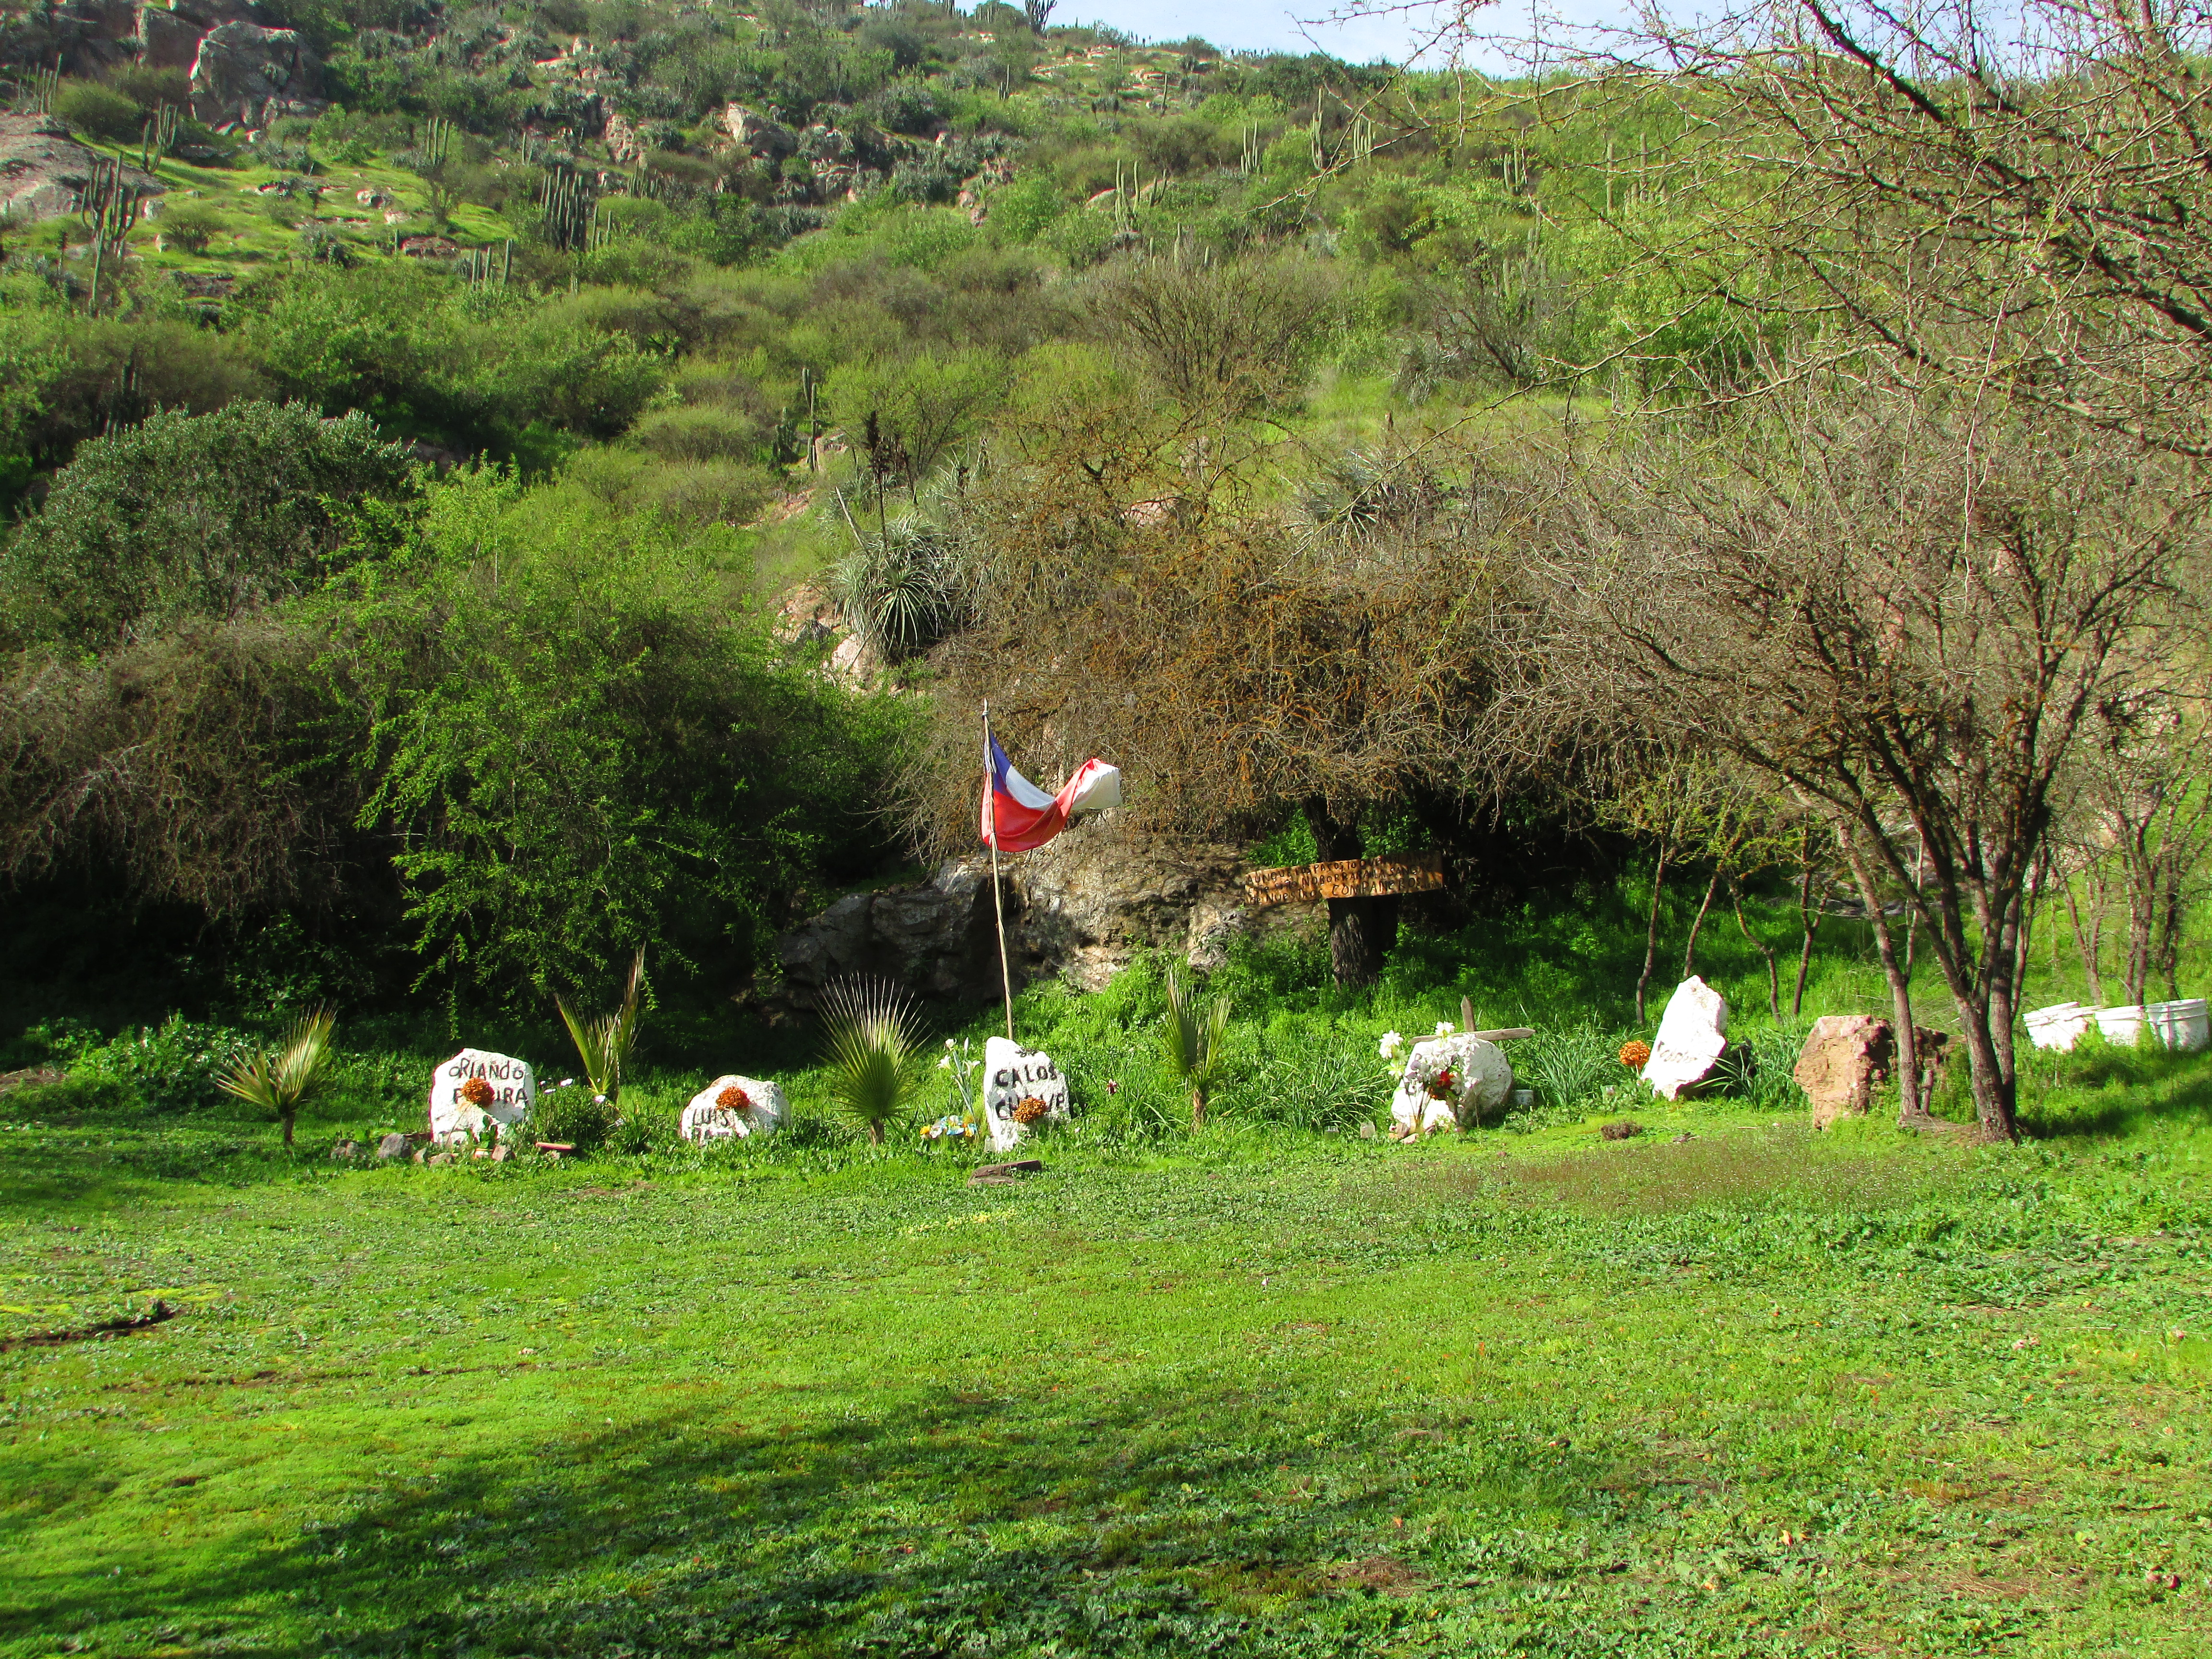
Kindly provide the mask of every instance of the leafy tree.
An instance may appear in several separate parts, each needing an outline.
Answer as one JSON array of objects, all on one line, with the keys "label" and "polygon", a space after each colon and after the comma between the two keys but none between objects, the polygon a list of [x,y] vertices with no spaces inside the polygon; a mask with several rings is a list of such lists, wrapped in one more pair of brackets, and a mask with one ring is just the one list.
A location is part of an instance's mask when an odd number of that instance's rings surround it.
[{"label": "leafy tree", "polygon": [[0,562],[0,596],[21,634],[94,650],[149,636],[191,617],[224,621],[317,585],[347,539],[347,517],[337,502],[404,500],[411,491],[411,459],[403,446],[386,442],[362,414],[326,421],[304,404],[247,400],[203,416],[163,410],[138,426],[85,444]]},{"label": "leafy tree", "polygon": [[657,516],[625,520],[569,489],[524,494],[509,473],[465,472],[435,492],[403,571],[362,570],[328,602],[368,739],[364,823],[388,829],[425,979],[471,983],[495,996],[574,990],[592,964],[651,945],[661,962],[737,989],[764,939],[822,897],[821,883],[872,868],[878,854],[865,807],[895,746],[901,713],[889,700],[853,700],[790,658],[758,623],[718,611],[713,570]]}]

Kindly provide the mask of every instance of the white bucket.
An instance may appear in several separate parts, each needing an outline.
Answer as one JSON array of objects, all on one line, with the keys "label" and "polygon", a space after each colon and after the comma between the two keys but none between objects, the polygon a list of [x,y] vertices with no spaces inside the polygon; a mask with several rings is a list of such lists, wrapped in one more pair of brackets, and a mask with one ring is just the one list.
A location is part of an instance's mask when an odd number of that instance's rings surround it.
[{"label": "white bucket", "polygon": [[2212,1042],[2212,1012],[2204,999],[2189,999],[2148,1006],[2145,1011],[2149,1024],[2160,1041],[2168,1048],[2185,1051],[2202,1050]]},{"label": "white bucket", "polygon": [[2033,1047],[2069,1052],[2098,1017],[2095,1009],[2077,1002],[2068,1002],[2028,1012],[2023,1018]]},{"label": "white bucket", "polygon": [[2118,1046],[2131,1047],[2136,1044],[2148,1021],[2147,1010],[2142,1005],[2107,1007],[2095,1013],[2096,1023],[2107,1041]]}]

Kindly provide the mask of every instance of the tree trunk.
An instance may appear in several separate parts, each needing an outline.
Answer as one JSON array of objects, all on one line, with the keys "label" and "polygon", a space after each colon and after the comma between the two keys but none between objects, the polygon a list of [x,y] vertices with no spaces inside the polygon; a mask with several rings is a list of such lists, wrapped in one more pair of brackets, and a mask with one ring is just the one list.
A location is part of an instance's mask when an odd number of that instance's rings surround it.
[{"label": "tree trunk", "polygon": [[2069,877],[2065,884],[2066,902],[2077,950],[2081,957],[2085,977],[2085,988],[2091,991],[2092,1000],[2102,1005],[2101,982],[2093,946],[2082,931],[2073,881]]},{"label": "tree trunk", "polygon": [[2015,1115],[2016,1085],[2001,1064],[1990,1034],[1987,1017],[1967,999],[1954,994],[1972,1069],[1972,1087],[1981,1130],[1985,1139],[2017,1142],[2020,1138]]},{"label": "tree trunk", "polygon": [[1791,1018],[1801,1018],[1815,931],[1821,919],[1813,906],[1811,892],[1814,877],[1808,832],[1802,874],[1799,898],[1802,938],[1793,994]]},{"label": "tree trunk", "polygon": [[286,1112],[280,1115],[283,1145],[289,1149],[294,1146],[295,1113]]},{"label": "tree trunk", "polygon": [[[1328,900],[1334,980],[1340,988],[1357,989],[1372,983],[1378,977],[1385,957],[1396,941],[1400,903],[1395,896]],[[1303,809],[1313,832],[1319,861],[1328,862],[1364,857],[1364,839],[1358,823],[1333,817],[1322,798],[1309,798]]]},{"label": "tree trunk", "polygon": [[1692,975],[1694,948],[1704,921],[1707,915],[1712,898],[1722,878],[1721,866],[1717,863],[1716,867],[1695,916],[1686,941],[1682,978],[1686,981]]},{"label": "tree trunk", "polygon": [[1782,1020],[1779,1001],[1779,981],[1778,965],[1774,951],[1752,933],[1743,915],[1741,901],[1742,896],[1740,881],[1731,874],[1729,884],[1734,915],[1743,936],[1763,957],[1769,981],[1771,1014],[1778,1025]]},{"label": "tree trunk", "polygon": [[1206,1123],[1206,1096],[1204,1089],[1194,1088],[1192,1094],[1192,1129],[1194,1133],[1202,1130]]},{"label": "tree trunk", "polygon": [[1905,1127],[1920,1127],[1930,1121],[1919,1091],[1917,1046],[1909,981],[1896,955],[1878,892],[1862,849],[1846,828],[1838,832],[1872,926],[1879,957],[1892,992],[1900,1107],[1899,1124]]},{"label": "tree trunk", "polygon": [[1646,1022],[1645,1004],[1646,993],[1655,963],[1660,904],[1663,893],[1663,878],[1668,862],[1670,848],[1662,842],[1654,875],[1654,883],[1648,919],[1646,954],[1635,990],[1636,1020],[1639,1027]]},{"label": "tree trunk", "polygon": [[871,1144],[879,1146],[884,1144],[884,1127],[881,1122],[871,1121],[868,1127]]}]

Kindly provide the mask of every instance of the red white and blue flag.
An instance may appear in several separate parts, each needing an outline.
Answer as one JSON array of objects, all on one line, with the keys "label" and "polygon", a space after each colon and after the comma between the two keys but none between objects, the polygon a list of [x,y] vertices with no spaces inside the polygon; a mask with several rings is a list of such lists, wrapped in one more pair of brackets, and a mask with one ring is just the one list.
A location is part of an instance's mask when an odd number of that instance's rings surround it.
[{"label": "red white and blue flag", "polygon": [[1119,769],[1092,757],[1072,775],[1057,795],[1048,795],[1016,770],[994,737],[988,741],[991,785],[981,803],[980,830],[983,842],[1006,853],[1042,847],[1062,830],[1074,814],[1103,810],[1121,804]]}]

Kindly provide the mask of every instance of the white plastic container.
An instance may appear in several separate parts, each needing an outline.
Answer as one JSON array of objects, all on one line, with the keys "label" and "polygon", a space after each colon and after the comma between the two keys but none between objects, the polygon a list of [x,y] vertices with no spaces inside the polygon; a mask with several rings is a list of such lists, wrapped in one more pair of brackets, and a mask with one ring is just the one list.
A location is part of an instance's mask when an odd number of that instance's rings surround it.
[{"label": "white plastic container", "polygon": [[2118,1046],[2131,1047],[2136,1044],[2148,1021],[2147,1010],[2142,1005],[2109,1007],[2098,1011],[2095,1015],[2096,1024],[2107,1041]]},{"label": "white plastic container", "polygon": [[2160,1042],[2168,1048],[2184,1051],[2202,1050],[2212,1042],[2212,1012],[2204,999],[2188,999],[2148,1006],[2145,1011],[2149,1024]]},{"label": "white plastic container", "polygon": [[2068,1002],[2029,1012],[2023,1017],[2032,1045],[2038,1048],[2068,1052],[2099,1017],[2096,1009],[2077,1002]]}]

